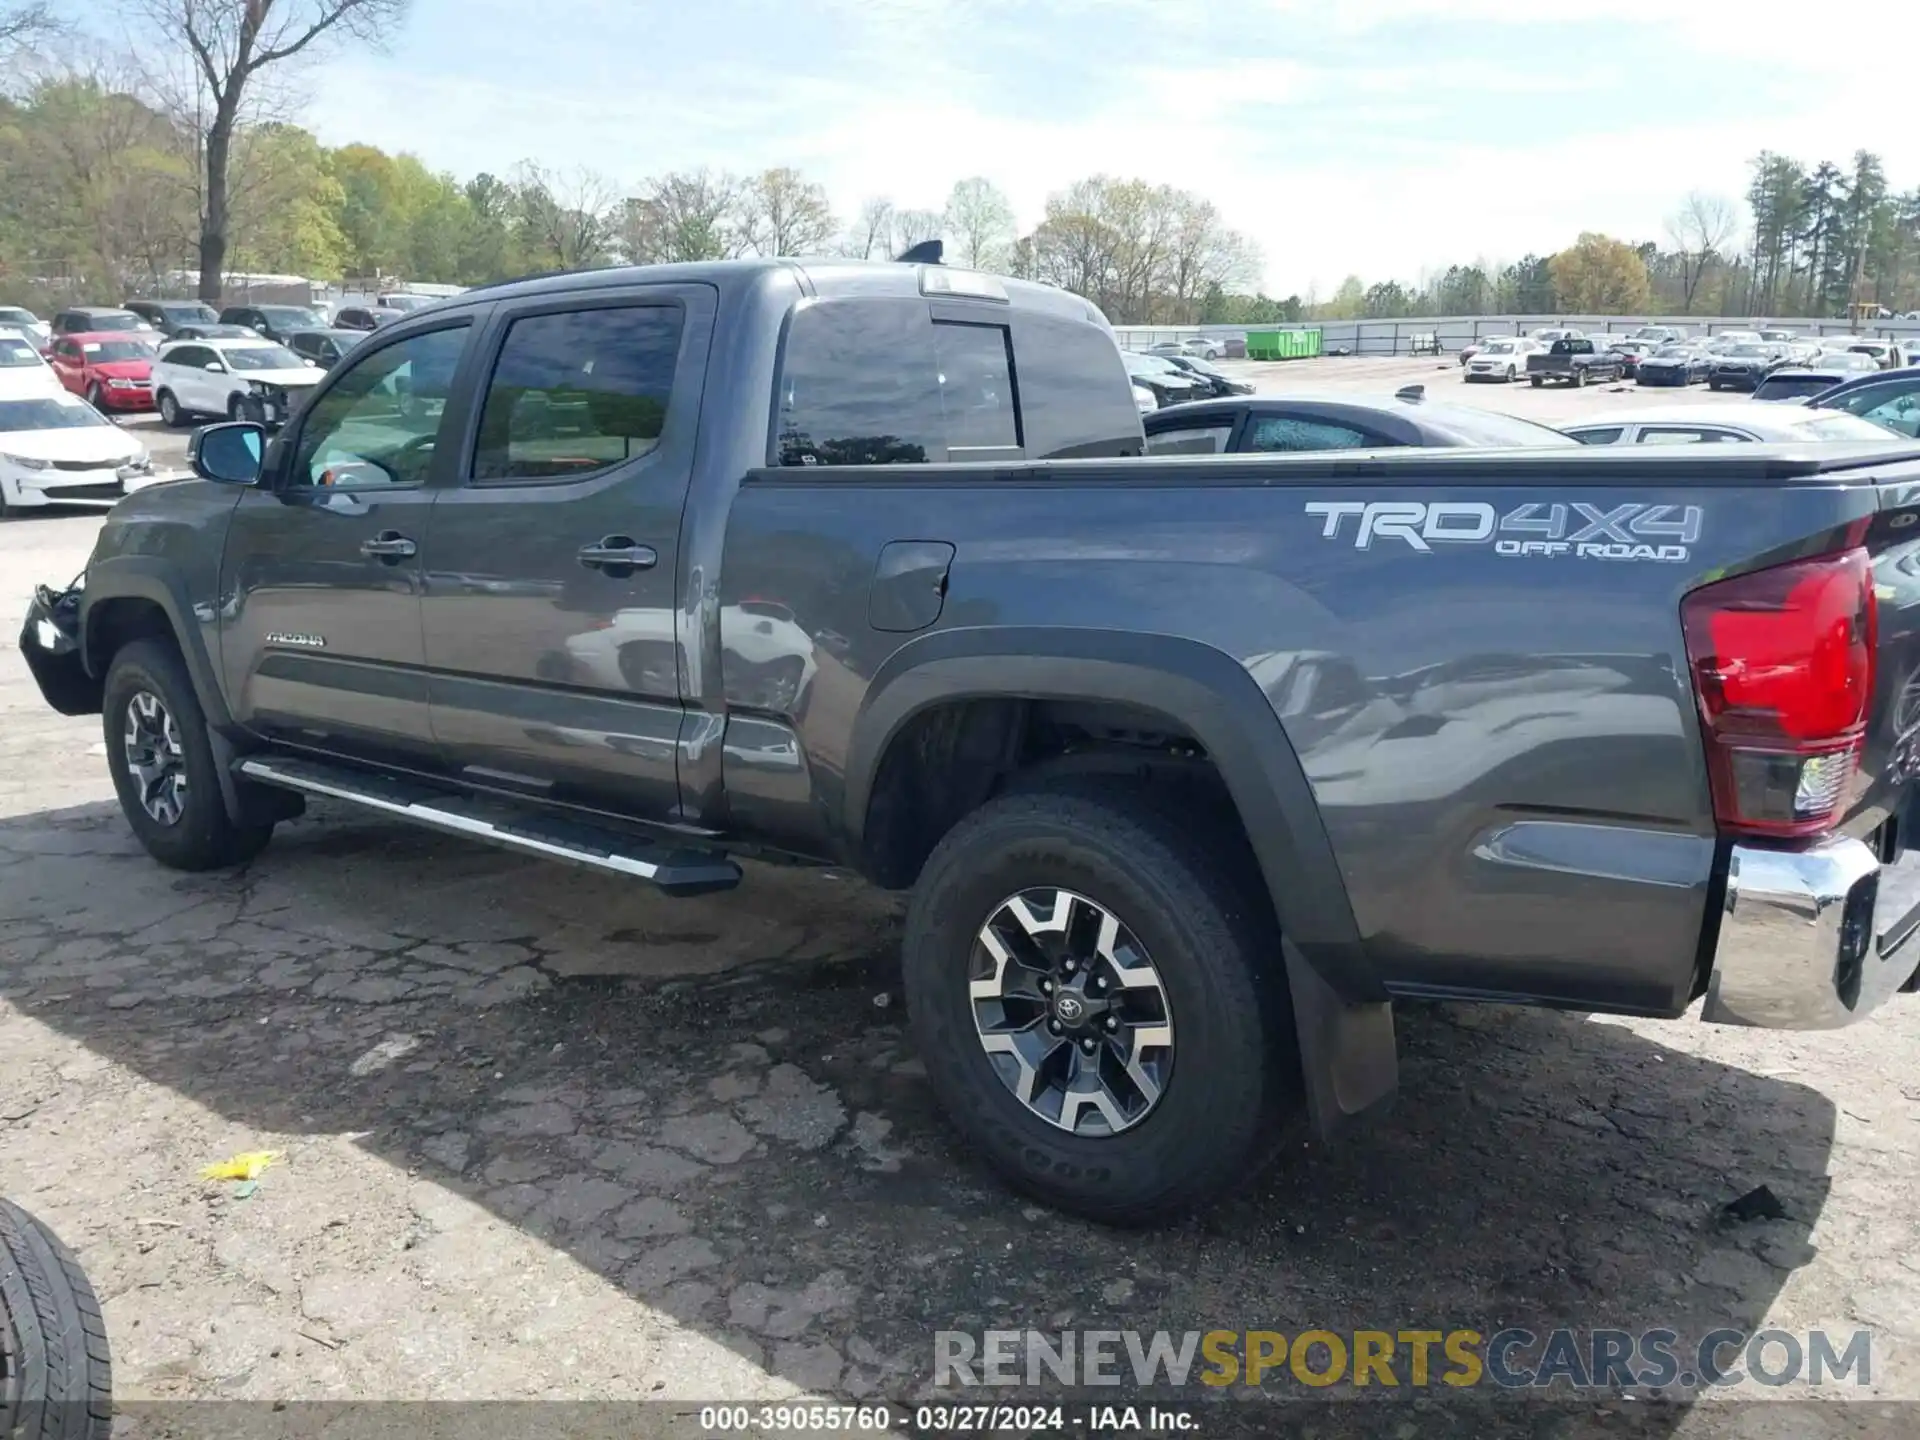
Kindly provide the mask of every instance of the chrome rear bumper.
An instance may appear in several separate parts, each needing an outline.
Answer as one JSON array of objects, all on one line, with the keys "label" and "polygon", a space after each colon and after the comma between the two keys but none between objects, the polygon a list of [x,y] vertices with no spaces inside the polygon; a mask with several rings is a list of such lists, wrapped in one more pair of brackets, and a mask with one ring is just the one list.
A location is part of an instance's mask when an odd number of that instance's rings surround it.
[{"label": "chrome rear bumper", "polygon": [[1874,851],[1858,839],[1836,837],[1799,852],[1735,845],[1702,1018],[1708,1022],[1785,1029],[1817,1030],[1843,1027],[1862,1019],[1904,986],[1920,965],[1920,946],[1908,945],[1920,923],[1920,851],[1911,851],[1895,864],[1882,867]]}]

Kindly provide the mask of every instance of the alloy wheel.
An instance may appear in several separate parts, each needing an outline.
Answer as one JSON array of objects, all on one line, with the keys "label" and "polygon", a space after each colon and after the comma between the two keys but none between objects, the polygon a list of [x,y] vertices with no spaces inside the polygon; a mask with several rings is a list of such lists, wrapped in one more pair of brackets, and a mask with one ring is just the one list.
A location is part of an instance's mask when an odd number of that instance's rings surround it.
[{"label": "alloy wheel", "polygon": [[163,701],[149,690],[136,692],[128,703],[123,738],[123,753],[128,770],[138,788],[140,803],[149,817],[163,826],[177,825],[183,812],[187,788],[186,763],[177,723]]},{"label": "alloy wheel", "polygon": [[968,994],[979,1039],[1001,1081],[1028,1110],[1061,1130],[1094,1138],[1116,1134],[1138,1124],[1160,1101],[1170,1077],[1174,1052],[1173,1021],[1164,985],[1144,946],[1115,915],[1093,900],[1062,888],[1025,889],[1000,903],[976,935]]}]

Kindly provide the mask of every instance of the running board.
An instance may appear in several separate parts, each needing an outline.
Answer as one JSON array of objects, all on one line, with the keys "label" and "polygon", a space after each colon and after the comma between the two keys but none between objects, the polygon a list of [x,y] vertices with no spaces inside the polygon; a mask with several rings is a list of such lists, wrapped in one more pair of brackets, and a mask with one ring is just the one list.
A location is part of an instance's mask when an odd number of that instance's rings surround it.
[{"label": "running board", "polygon": [[307,794],[338,799],[434,829],[496,844],[507,848],[647,881],[670,895],[685,896],[732,889],[743,877],[737,863],[719,854],[658,844],[611,829],[561,818],[530,814],[499,802],[448,793],[355,770],[297,759],[256,757],[242,760],[237,773],[254,781]]}]

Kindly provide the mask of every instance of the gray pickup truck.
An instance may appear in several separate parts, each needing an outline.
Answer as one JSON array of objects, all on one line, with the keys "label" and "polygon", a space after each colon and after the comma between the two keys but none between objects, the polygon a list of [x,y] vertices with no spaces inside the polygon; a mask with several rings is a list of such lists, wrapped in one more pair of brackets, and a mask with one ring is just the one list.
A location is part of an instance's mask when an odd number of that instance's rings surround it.
[{"label": "gray pickup truck", "polygon": [[1625,375],[1628,362],[1624,356],[1587,336],[1557,338],[1544,352],[1536,352],[1527,356],[1526,371],[1530,385],[1538,389],[1550,380],[1582,387],[1595,381],[1622,379]]},{"label": "gray pickup truck", "polygon": [[841,864],[910,895],[903,953],[905,992],[932,1086],[963,1133],[1015,1185],[1058,1206],[1114,1222],[1181,1214],[1249,1174],[1292,1120],[1331,1135],[1395,1091],[1397,999],[1485,1000],[1628,1014],[1804,1029],[1853,1023],[1914,980],[1920,708],[1920,446],[1402,451],[1142,458],[1143,431],[1110,329],[1093,305],[1061,291],[934,265],[766,261],[560,275],[467,292],[370,334],[275,437],[241,421],[197,433],[194,479],[144,489],[110,512],[80,583],[36,595],[20,644],[55,709],[103,715],[108,765],[129,824],[156,859],[184,870],[244,863],[311,795],[691,894],[738,884],[741,855]]}]

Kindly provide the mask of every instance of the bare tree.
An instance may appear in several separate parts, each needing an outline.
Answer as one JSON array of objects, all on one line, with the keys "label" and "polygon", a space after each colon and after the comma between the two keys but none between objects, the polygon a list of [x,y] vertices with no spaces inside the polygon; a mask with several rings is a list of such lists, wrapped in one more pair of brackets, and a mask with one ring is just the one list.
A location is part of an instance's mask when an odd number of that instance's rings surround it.
[{"label": "bare tree", "polygon": [[895,207],[890,198],[874,196],[863,203],[858,216],[845,241],[845,251],[850,258],[865,259],[888,258],[895,218]]},{"label": "bare tree", "polygon": [[18,46],[24,46],[57,34],[62,27],[54,18],[50,5],[44,0],[29,0],[29,3],[10,5],[0,11],[0,55],[5,55]]},{"label": "bare tree", "polygon": [[825,191],[820,185],[807,181],[798,171],[783,167],[765,171],[746,182],[743,194],[743,211],[749,243],[755,252],[764,256],[794,256],[821,253],[834,231],[834,221]]},{"label": "bare tree", "polygon": [[741,222],[741,183],[734,175],[702,169],[689,172],[673,172],[642,181],[638,194],[623,203],[617,227],[620,248],[630,263],[675,263],[733,258],[743,252],[747,242]]},{"label": "bare tree", "polygon": [[1666,223],[1667,233],[1674,245],[1681,269],[1683,304],[1686,312],[1691,314],[1695,297],[1706,271],[1721,258],[1721,252],[1736,230],[1736,213],[1731,201],[1695,190],[1689,193],[1681,207]]},{"label": "bare tree", "polygon": [[954,241],[956,262],[969,268],[999,268],[1014,237],[1014,214],[1010,201],[992,182],[982,177],[972,177],[955,183],[945,210],[945,229]]},{"label": "bare tree", "polygon": [[167,43],[184,46],[191,58],[196,87],[205,101],[202,139],[204,177],[199,236],[199,295],[210,302],[219,300],[229,242],[230,208],[228,180],[235,134],[265,73],[316,53],[322,45],[353,40],[376,44],[403,15],[409,0],[136,0]]},{"label": "bare tree", "polygon": [[573,269],[604,263],[614,240],[613,214],[618,191],[606,178],[585,167],[560,173],[527,161],[519,165],[516,176],[520,222],[530,250],[552,260],[556,268]]},{"label": "bare tree", "polygon": [[944,238],[945,222],[942,214],[934,211],[909,209],[894,212],[889,259],[913,246],[929,239]]}]

